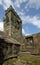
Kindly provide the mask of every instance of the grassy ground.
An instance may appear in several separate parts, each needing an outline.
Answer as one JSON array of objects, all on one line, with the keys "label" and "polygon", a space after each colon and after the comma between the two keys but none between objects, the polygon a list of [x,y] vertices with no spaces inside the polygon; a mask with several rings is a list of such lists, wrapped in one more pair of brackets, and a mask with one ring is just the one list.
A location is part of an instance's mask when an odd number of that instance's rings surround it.
[{"label": "grassy ground", "polygon": [[29,54],[24,53],[20,54],[20,56],[18,58],[14,59],[9,59],[6,63],[5,61],[4,65],[40,65],[40,56],[34,56]]},{"label": "grassy ground", "polygon": [[[19,60],[22,63],[21,65],[40,65],[40,56],[34,56],[29,54],[22,54],[20,55]],[[20,65],[20,64],[19,65]]]}]

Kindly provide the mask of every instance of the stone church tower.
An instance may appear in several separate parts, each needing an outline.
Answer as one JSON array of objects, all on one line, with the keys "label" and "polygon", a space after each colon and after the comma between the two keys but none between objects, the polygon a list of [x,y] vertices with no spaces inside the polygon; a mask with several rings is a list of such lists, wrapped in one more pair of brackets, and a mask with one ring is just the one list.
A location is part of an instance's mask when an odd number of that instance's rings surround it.
[{"label": "stone church tower", "polygon": [[17,40],[21,38],[22,32],[22,22],[18,15],[17,14],[12,7],[11,5],[5,12],[7,13],[5,13],[4,24],[4,31],[7,36],[12,37],[15,39],[17,39]]}]

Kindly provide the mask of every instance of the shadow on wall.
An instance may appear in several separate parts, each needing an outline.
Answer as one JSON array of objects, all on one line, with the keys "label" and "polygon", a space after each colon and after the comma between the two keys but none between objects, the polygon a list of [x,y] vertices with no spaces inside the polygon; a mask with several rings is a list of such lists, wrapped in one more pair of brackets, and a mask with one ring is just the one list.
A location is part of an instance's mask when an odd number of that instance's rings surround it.
[{"label": "shadow on wall", "polygon": [[3,65],[3,60],[4,56],[3,54],[3,50],[0,45],[0,65]]}]

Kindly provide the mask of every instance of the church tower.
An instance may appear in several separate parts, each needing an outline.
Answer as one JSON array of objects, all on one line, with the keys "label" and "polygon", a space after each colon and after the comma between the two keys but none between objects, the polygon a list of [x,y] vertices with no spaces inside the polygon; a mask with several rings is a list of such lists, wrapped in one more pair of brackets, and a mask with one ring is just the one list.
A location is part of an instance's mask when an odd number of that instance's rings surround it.
[{"label": "church tower", "polygon": [[22,34],[22,22],[20,18],[12,7],[11,5],[5,12],[4,25],[4,31],[7,36],[12,37],[15,39],[20,39],[20,38]]}]

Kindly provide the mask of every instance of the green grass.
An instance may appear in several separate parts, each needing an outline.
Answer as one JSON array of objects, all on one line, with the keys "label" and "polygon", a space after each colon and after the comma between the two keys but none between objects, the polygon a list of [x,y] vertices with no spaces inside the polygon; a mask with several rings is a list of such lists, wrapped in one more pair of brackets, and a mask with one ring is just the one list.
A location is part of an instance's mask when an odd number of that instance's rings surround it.
[{"label": "green grass", "polygon": [[40,65],[40,56],[35,56],[27,54],[21,54],[19,58],[20,58],[21,62],[22,60],[27,62],[26,63],[25,65]]},{"label": "green grass", "polygon": [[40,65],[40,56],[35,56],[28,54],[20,54],[20,56],[18,58],[14,59],[9,59],[6,63],[5,61],[4,65]]}]

